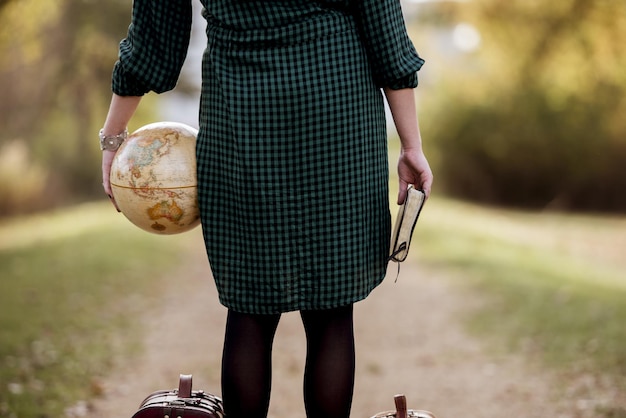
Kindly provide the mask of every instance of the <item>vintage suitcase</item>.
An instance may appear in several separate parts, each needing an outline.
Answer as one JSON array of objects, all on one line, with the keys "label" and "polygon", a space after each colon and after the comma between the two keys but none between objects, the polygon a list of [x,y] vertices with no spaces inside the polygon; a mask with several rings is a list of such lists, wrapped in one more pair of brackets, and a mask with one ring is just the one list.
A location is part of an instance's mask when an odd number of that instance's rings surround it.
[{"label": "vintage suitcase", "polygon": [[421,410],[413,410],[407,409],[407,404],[405,395],[395,395],[394,399],[396,407],[396,411],[388,411],[377,414],[370,418],[411,418],[409,417],[418,418],[437,418],[432,413],[427,411]]},{"label": "vintage suitcase", "polygon": [[179,381],[179,388],[171,390],[163,390],[152,393],[142,402],[139,409],[133,416],[133,418],[224,418],[222,400],[217,396],[201,391],[192,391],[192,375],[185,375],[181,374]]}]

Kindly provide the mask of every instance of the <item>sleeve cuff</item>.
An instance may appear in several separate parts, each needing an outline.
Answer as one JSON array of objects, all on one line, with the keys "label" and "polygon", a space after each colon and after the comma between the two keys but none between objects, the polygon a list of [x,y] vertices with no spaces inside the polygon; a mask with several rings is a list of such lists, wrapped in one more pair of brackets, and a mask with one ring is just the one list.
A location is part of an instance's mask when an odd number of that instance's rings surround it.
[{"label": "sleeve cuff", "polygon": [[112,80],[112,92],[120,96],[142,96],[148,92],[149,90],[127,71],[126,72],[121,62],[117,61],[114,66]]},{"label": "sleeve cuff", "polygon": [[416,88],[418,85],[418,77],[417,72],[414,72],[396,80],[391,81],[386,87],[387,87],[393,90],[397,90],[409,88]]}]

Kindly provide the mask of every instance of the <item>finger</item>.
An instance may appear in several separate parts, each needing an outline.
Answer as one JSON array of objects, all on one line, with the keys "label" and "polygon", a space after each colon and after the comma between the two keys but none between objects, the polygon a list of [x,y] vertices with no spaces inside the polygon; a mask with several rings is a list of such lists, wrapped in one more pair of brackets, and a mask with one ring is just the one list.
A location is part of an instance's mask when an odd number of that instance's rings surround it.
[{"label": "finger", "polygon": [[426,177],[426,178],[422,183],[422,189],[425,195],[426,200],[430,196],[432,188],[433,178],[432,174],[431,174]]},{"label": "finger", "polygon": [[115,200],[114,196],[112,194],[108,194],[108,196],[111,202],[114,206],[118,213],[122,212],[118,205],[116,201]]},{"label": "finger", "polygon": [[399,179],[399,190],[397,202],[398,205],[402,205],[404,202],[406,198],[407,194],[408,183],[405,181],[401,179]]},{"label": "finger", "polygon": [[103,186],[105,190],[105,193],[111,202],[114,206],[118,213],[122,211],[120,209],[116,202],[111,190],[110,185],[103,183]]},{"label": "finger", "polygon": [[117,203],[114,198],[113,195],[108,195],[111,201],[118,213],[121,213],[121,210],[117,204]]}]

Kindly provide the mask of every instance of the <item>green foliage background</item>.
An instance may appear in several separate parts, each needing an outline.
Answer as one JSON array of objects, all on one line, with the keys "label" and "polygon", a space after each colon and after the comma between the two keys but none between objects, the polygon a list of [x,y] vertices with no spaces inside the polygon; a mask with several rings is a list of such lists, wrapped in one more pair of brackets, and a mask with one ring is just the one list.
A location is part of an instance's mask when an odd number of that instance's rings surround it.
[{"label": "green foliage background", "polygon": [[[433,68],[421,78],[428,84],[422,99],[426,142],[432,141],[437,160],[436,169],[438,185],[454,196],[481,202],[525,207],[607,211],[620,211],[626,208],[626,177],[621,173],[626,161],[626,32],[626,8],[621,0],[561,0],[557,2],[526,0],[475,0],[469,2],[426,7],[418,11],[412,21],[416,42]],[[431,28],[454,25],[460,22],[470,23],[479,30],[482,42],[478,49],[470,53],[444,56],[438,45],[432,46]],[[428,77],[437,79],[429,83]]]},{"label": "green foliage background", "polygon": [[[54,0],[43,2],[35,0],[6,0],[0,3],[0,89],[2,96],[0,103],[0,202],[0,215],[28,212],[89,199],[101,195],[100,153],[97,143],[97,133],[104,120],[111,94],[110,80],[119,42],[126,32],[130,20],[131,0],[113,0],[106,3],[82,0]],[[148,102],[136,118],[140,120],[153,111],[153,106]]]},{"label": "green foliage background", "polygon": [[[436,171],[437,193],[492,204],[542,209],[618,211],[626,210],[626,178],[620,170],[626,163],[626,10],[622,0],[561,0],[555,3],[536,0],[473,0],[404,4],[414,43],[427,60],[418,90],[426,150]],[[113,0],[105,3],[85,0],[0,0],[0,127],[0,216],[28,212],[101,196],[99,162],[100,155],[95,136],[105,116],[110,96],[110,76],[120,39],[124,36],[130,20],[131,0]],[[449,51],[436,40],[460,22],[472,24],[481,33],[481,47],[471,52]],[[132,124],[154,121],[157,97],[150,94]]]},{"label": "green foliage background", "polygon": [[[615,384],[624,387],[625,358],[623,259],[623,220],[502,212],[442,199],[442,189],[452,196],[499,205],[575,210],[618,211],[626,210],[625,177],[620,169],[626,164],[626,11],[623,0],[474,0],[414,6],[408,20],[416,47],[427,60],[417,91],[426,149],[436,173],[436,193],[420,221],[421,244],[414,246],[422,262],[433,268],[457,269],[467,283],[495,301],[470,321],[477,332],[507,338],[513,350],[538,353],[551,363],[578,364],[570,373],[608,373]],[[42,409],[57,417],[69,402],[98,395],[97,377],[106,375],[115,353],[132,351],[135,334],[133,319],[159,290],[154,279],[177,262],[184,249],[168,246],[139,231],[124,236],[125,246],[115,245],[131,227],[119,215],[115,225],[109,216],[116,215],[109,205],[64,210],[65,221],[56,215],[25,229],[15,217],[0,223],[0,353],[0,417],[21,410],[20,416],[41,416]],[[131,0],[94,1],[90,0],[0,0],[0,217],[92,199],[101,195],[98,147],[94,136],[103,122],[110,97],[110,75],[119,42],[129,24]],[[445,51],[435,39],[462,21],[477,27],[483,39],[479,49],[467,53]],[[151,94],[132,123],[138,126],[154,117],[155,99]],[[47,228],[57,228],[49,239],[41,239]],[[111,302],[122,287],[125,297]],[[132,246],[133,258],[125,256]]]}]

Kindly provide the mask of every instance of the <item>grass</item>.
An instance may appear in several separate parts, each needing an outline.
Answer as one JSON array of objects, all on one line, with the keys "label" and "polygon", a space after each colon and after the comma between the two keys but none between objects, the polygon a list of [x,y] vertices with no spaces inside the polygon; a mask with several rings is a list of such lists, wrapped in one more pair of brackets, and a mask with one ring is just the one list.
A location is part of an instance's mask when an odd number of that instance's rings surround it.
[{"label": "grass", "polygon": [[428,202],[416,231],[417,242],[412,249],[421,262],[449,271],[456,270],[466,285],[486,300],[467,322],[471,329],[507,349],[542,358],[548,364],[573,374],[591,373],[610,377],[613,383],[626,389],[626,262],[622,252],[626,245],[626,218],[615,218],[542,213],[527,213],[486,208],[435,198]]},{"label": "grass", "polygon": [[[626,217],[529,212],[491,208],[446,199],[438,196],[435,182],[434,195],[427,203],[416,228],[410,256],[433,268],[441,269],[447,274],[452,273],[468,291],[483,302],[467,319],[468,328],[482,337],[490,339],[492,346],[541,359],[546,364],[573,376],[587,374],[609,378],[610,384],[626,389]],[[397,187],[395,169],[398,153],[398,139],[390,140],[390,201],[395,202]]]},{"label": "grass", "polygon": [[169,268],[175,264],[181,252],[181,238],[150,235],[134,227],[106,203],[84,205],[51,214],[11,219],[0,224],[0,371],[0,416],[13,417],[63,416],[65,408],[82,399],[88,399],[99,394],[98,379],[106,374],[116,354],[133,352],[140,342],[135,317],[154,300]]},{"label": "grass", "polygon": [[[191,236],[163,237],[141,232],[104,203],[84,205],[51,214],[11,219],[0,224],[0,415],[9,417],[62,416],[64,407],[99,394],[98,378],[105,376],[116,354],[133,352],[140,340],[135,319],[158,295],[168,270],[178,262]],[[543,359],[545,363],[570,372],[610,376],[614,383],[626,389],[626,303],[626,259],[622,256],[626,243],[626,218],[529,213],[481,207],[444,199],[435,194],[427,203],[415,232],[410,256],[457,279],[460,286],[467,286],[469,296],[477,296],[483,302],[467,320],[470,328],[503,349]],[[391,191],[393,202],[396,191],[393,185]]]}]

